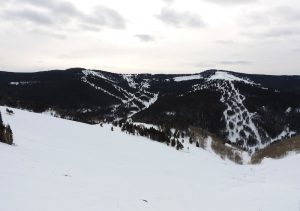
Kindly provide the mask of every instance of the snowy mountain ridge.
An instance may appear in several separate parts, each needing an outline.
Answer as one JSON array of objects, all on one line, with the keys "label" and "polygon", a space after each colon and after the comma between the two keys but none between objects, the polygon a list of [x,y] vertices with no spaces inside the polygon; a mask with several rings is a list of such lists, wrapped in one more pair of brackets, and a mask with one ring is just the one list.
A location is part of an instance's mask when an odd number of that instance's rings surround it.
[{"label": "snowy mountain ridge", "polygon": [[251,152],[261,149],[275,141],[280,141],[300,133],[300,76],[282,76],[252,75],[220,70],[210,70],[194,74],[119,74],[102,71],[79,68],[74,68],[63,71],[59,70],[33,73],[16,73],[0,72],[0,104],[32,110],[38,112],[51,111],[64,118],[91,123],[97,123],[105,121],[111,122],[115,120],[128,119],[149,124],[186,130],[191,126],[201,128],[218,136],[226,142],[237,145]]}]

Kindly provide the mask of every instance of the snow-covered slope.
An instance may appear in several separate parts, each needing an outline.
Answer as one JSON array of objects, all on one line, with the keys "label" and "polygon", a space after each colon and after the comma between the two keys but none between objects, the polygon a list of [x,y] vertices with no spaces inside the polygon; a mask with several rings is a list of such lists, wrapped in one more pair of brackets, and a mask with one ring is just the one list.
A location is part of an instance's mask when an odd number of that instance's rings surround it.
[{"label": "snow-covered slope", "polygon": [[[82,70],[83,75],[81,79],[84,83],[86,83],[92,87],[113,97],[120,101],[118,104],[113,106],[114,108],[111,112],[115,114],[118,111],[124,109],[128,110],[128,116],[130,117],[142,110],[146,109],[157,100],[158,93],[152,93],[148,91],[149,85],[148,80],[144,80],[140,83],[136,83],[134,75],[125,74],[123,75],[116,75],[115,78],[109,78],[102,73],[97,71],[91,70]],[[113,90],[115,94],[111,93],[108,88],[102,88],[101,85],[103,86],[103,82],[99,83],[99,79],[103,79]],[[120,81],[125,82],[128,89],[124,88],[124,84],[120,84]]]},{"label": "snow-covered slope", "polygon": [[101,210],[106,211],[120,210],[124,211],[145,210],[200,211],[198,210],[247,211],[260,210],[267,211],[298,210],[300,201],[300,154],[287,157],[281,160],[264,160],[261,165],[237,165],[231,162],[222,160],[213,154],[203,150],[191,148],[189,152],[177,151],[159,143],[149,141],[145,138],[128,135],[117,130],[111,131],[109,124],[103,127],[84,124],[14,109],[15,115],[7,116],[1,106],[4,122],[10,124],[14,134],[15,146],[0,144],[0,210],[11,211],[54,211],[97,211]]},{"label": "snow-covered slope", "polygon": [[[263,149],[269,142],[263,142],[261,136],[259,132],[263,133],[264,137],[269,137],[265,131],[259,131],[257,127],[254,122],[255,116],[257,114],[248,111],[244,104],[246,97],[240,93],[239,88],[238,90],[233,82],[238,82],[248,84],[254,86],[256,86],[260,89],[264,88],[257,84],[256,84],[248,79],[240,78],[226,72],[217,71],[211,77],[207,78],[206,83],[199,85],[195,85],[193,92],[200,90],[210,89],[214,88],[221,93],[220,102],[226,105],[226,108],[223,113],[224,122],[226,123],[226,128],[227,138],[230,142],[239,144],[241,146],[254,153],[255,148]],[[250,140],[255,140],[254,144],[246,144]]]}]

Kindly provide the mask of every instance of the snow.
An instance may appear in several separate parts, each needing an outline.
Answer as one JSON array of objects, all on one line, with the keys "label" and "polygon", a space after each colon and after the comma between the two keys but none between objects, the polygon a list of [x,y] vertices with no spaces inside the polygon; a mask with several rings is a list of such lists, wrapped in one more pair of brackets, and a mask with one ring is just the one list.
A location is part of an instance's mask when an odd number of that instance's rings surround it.
[{"label": "snow", "polygon": [[227,72],[220,71],[216,71],[214,75],[210,76],[207,80],[207,81],[218,80],[222,80],[231,82],[236,81],[243,82],[245,83],[254,85],[255,83],[249,80],[250,79],[240,78],[231,74]]},{"label": "snow", "polygon": [[174,77],[173,80],[177,82],[183,81],[194,80],[200,79],[204,78],[199,74],[195,74],[197,75],[192,75],[182,76]]},{"label": "snow", "polygon": [[[242,142],[242,146],[250,152],[253,153],[255,152],[256,148],[261,149],[265,147],[269,144],[273,142],[281,139],[290,137],[296,134],[294,131],[290,131],[289,128],[285,128],[277,137],[271,138],[269,134],[263,129],[256,126],[255,121],[257,114],[248,110],[244,104],[246,98],[241,93],[234,82],[241,82],[256,86],[262,89],[267,89],[258,84],[255,83],[246,78],[237,77],[227,72],[221,71],[217,71],[209,77],[204,84],[199,84],[193,85],[193,92],[200,90],[214,88],[220,91],[222,95],[220,100],[226,107],[223,113],[223,117],[225,121],[226,125],[227,139],[233,143]],[[249,138],[251,137],[257,140],[257,145],[253,146],[248,146],[246,142]],[[285,113],[289,113],[293,110],[289,106],[285,111]],[[263,106],[262,109],[266,110],[266,107]]]},{"label": "snow", "polygon": [[100,90],[105,93],[111,96],[116,98],[121,101],[123,102],[125,101],[121,98],[109,92],[101,87],[96,86],[95,84],[89,81],[88,81],[86,77],[84,77],[83,76],[82,81],[88,84],[97,90]]},{"label": "snow", "polygon": [[175,116],[176,114],[176,112],[172,111],[168,111],[164,113],[168,116]]},{"label": "snow", "polygon": [[13,109],[15,114],[10,116],[5,113],[5,107],[1,107],[4,122],[10,124],[14,134],[15,146],[0,144],[0,188],[1,210],[10,211],[54,211],[83,211],[96,211],[101,210],[118,211],[138,211],[142,210],[153,211],[167,210],[178,211],[186,210],[193,211],[205,210],[216,211],[250,211],[257,210],[268,211],[299,210],[300,194],[300,154],[292,155],[280,160],[265,159],[260,165],[237,165],[231,162],[222,160],[212,153],[198,148],[191,148],[188,152],[178,151],[163,144],[151,141],[145,138],[124,134],[117,129],[110,131],[111,125],[89,125],[53,117],[43,114],[39,114]]},{"label": "snow", "polygon": [[141,87],[145,89],[149,89],[150,87],[149,81],[151,80],[148,79],[144,79],[141,83]]},{"label": "snow", "polygon": [[[227,107],[223,113],[224,117],[226,121],[226,128],[228,132],[228,138],[230,141],[235,143],[240,138],[240,134],[243,130],[247,138],[252,134],[245,130],[245,127],[248,127],[251,131],[255,138],[258,142],[258,148],[262,148],[261,138],[257,128],[253,121],[254,113],[249,112],[247,108],[245,107],[243,103],[246,97],[242,95],[237,88],[235,88],[234,84],[230,81],[228,85],[219,86],[223,93],[220,101],[224,103]],[[234,114],[230,116],[227,112],[234,111]],[[231,91],[229,92],[226,90],[229,86]],[[231,129],[230,124],[234,125]],[[243,144],[247,147],[246,143]]]},{"label": "snow", "polygon": [[124,80],[126,80],[128,84],[131,88],[136,88],[140,85],[134,81],[133,76],[134,75],[128,74],[124,74],[123,76]]},{"label": "snow", "polygon": [[292,131],[290,131],[289,127],[286,127],[278,136],[271,140],[271,142],[273,142],[284,139],[292,137],[294,135],[296,135],[296,132]]},{"label": "snow", "polygon": [[29,85],[39,83],[38,81],[22,81],[18,82],[11,82],[8,84],[17,86],[20,85]]},{"label": "snow", "polygon": [[159,94],[154,94],[152,98],[149,99],[149,101],[143,101],[143,103],[145,107],[144,109],[148,108],[157,101],[158,97]]},{"label": "snow", "polygon": [[292,110],[292,108],[290,107],[288,107],[285,112],[286,113],[290,113]]},{"label": "snow", "polygon": [[[139,106],[135,106],[139,109],[136,111],[132,111],[128,116],[129,118],[141,111],[142,111],[148,108],[157,101],[158,97],[158,94],[153,94],[153,97],[148,100],[149,101],[144,101],[138,98],[134,95],[133,94],[133,98],[131,100],[135,99],[142,103],[144,107],[142,108],[137,107]],[[129,99],[128,103],[130,101]]]},{"label": "snow", "polygon": [[[254,120],[256,113],[249,112],[249,111],[244,104],[245,96],[241,94],[239,90],[233,82],[236,80],[234,76],[228,76],[229,74],[225,72],[219,72],[223,74],[217,74],[218,72],[216,74],[210,77],[206,83],[202,85],[198,85],[194,86],[194,91],[205,89],[214,88],[220,91],[222,95],[221,96],[220,100],[226,107],[223,113],[223,117],[225,121],[226,125],[226,131],[228,134],[227,139],[235,144],[239,141],[243,141],[243,147],[244,147],[254,153],[256,147],[260,149],[266,146],[266,143],[262,143],[262,139],[256,126],[253,120]],[[249,147],[245,141],[251,136],[256,139],[258,143],[257,146]],[[241,136],[241,133],[244,133],[245,138]],[[268,137],[265,131],[261,131]],[[218,77],[212,77],[216,75]]]},{"label": "snow", "polygon": [[43,112],[43,114],[50,115],[56,117],[60,117],[60,115],[54,110],[50,108],[48,109],[47,110]]},{"label": "snow", "polygon": [[[99,90],[115,98],[122,102],[124,107],[133,109],[127,117],[131,117],[137,113],[141,111],[146,109],[154,103],[155,103],[158,98],[158,93],[154,93],[148,92],[146,89],[150,86],[148,80],[143,81],[140,85],[136,82],[134,80],[134,75],[126,74],[122,75],[124,80],[126,80],[129,86],[130,87],[135,89],[135,91],[133,92],[128,91],[124,89],[115,82],[103,75],[102,73],[90,70],[84,70],[82,71],[83,75],[81,79],[82,81],[83,82],[89,84],[89,85],[97,90]],[[112,85],[122,96],[123,97],[120,97],[99,86],[98,86],[92,82],[88,79],[89,76],[98,77],[104,79]],[[144,107],[139,107],[138,105],[134,103],[134,100],[139,101],[143,106]],[[119,107],[121,107],[120,103],[114,107],[113,112],[116,112]],[[139,95],[142,96],[146,96],[150,99],[148,100],[144,100],[140,99]]]},{"label": "snow", "polygon": [[104,76],[101,72],[90,70],[83,70],[82,72],[86,77],[88,76],[92,76],[96,77],[101,78],[108,81],[112,83],[114,83],[114,81]]},{"label": "snow", "polygon": [[151,127],[158,130],[160,128],[156,125],[150,124],[139,122],[130,122],[134,125],[139,126],[149,129],[151,128]]}]

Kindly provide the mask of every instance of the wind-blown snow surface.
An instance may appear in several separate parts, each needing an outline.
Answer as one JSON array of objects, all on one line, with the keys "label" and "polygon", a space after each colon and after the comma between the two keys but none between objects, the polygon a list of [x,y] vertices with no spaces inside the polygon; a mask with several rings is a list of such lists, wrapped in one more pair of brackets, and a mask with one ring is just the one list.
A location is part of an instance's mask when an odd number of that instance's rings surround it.
[{"label": "wind-blown snow surface", "polygon": [[300,155],[295,155],[279,160],[264,160],[262,164],[257,166],[246,165],[242,166],[234,164],[228,161],[223,161],[213,154],[203,150],[190,148],[190,152],[181,152],[156,142],[150,141],[144,138],[124,134],[117,130],[111,131],[108,125],[103,127],[84,124],[14,109],[15,114],[11,116],[5,115],[5,108],[1,107],[4,122],[10,124],[14,133],[16,146],[0,144],[0,210],[11,211],[78,211],[145,210],[160,210],[197,211],[201,210],[232,211],[266,211],[299,210],[300,196]]},{"label": "wind-blown snow surface", "polygon": [[221,71],[217,71],[215,74],[208,78],[208,81],[215,80],[220,80],[229,81],[231,82],[236,81],[243,82],[249,84],[255,84],[255,83],[247,79],[237,77],[229,73]]},{"label": "wind-blown snow surface", "polygon": [[173,80],[177,82],[183,81],[192,80],[202,79],[203,77],[199,74],[194,74],[196,75],[192,75],[182,76],[174,77]]}]

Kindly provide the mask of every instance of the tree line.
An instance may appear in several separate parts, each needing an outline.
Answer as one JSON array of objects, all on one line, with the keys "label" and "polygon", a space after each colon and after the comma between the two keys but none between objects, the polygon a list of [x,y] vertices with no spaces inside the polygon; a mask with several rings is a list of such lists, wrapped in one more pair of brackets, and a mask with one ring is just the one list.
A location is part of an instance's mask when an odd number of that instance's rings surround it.
[{"label": "tree line", "polygon": [[120,121],[118,122],[114,122],[113,125],[117,127],[118,126],[120,127],[123,132],[128,132],[129,134],[142,136],[158,142],[167,144],[169,146],[174,147],[178,150],[182,150],[184,147],[182,143],[175,137],[171,137],[170,132],[171,131],[166,129],[164,130],[158,130],[153,127],[147,128],[141,125],[136,125],[128,122],[124,122]]}]

